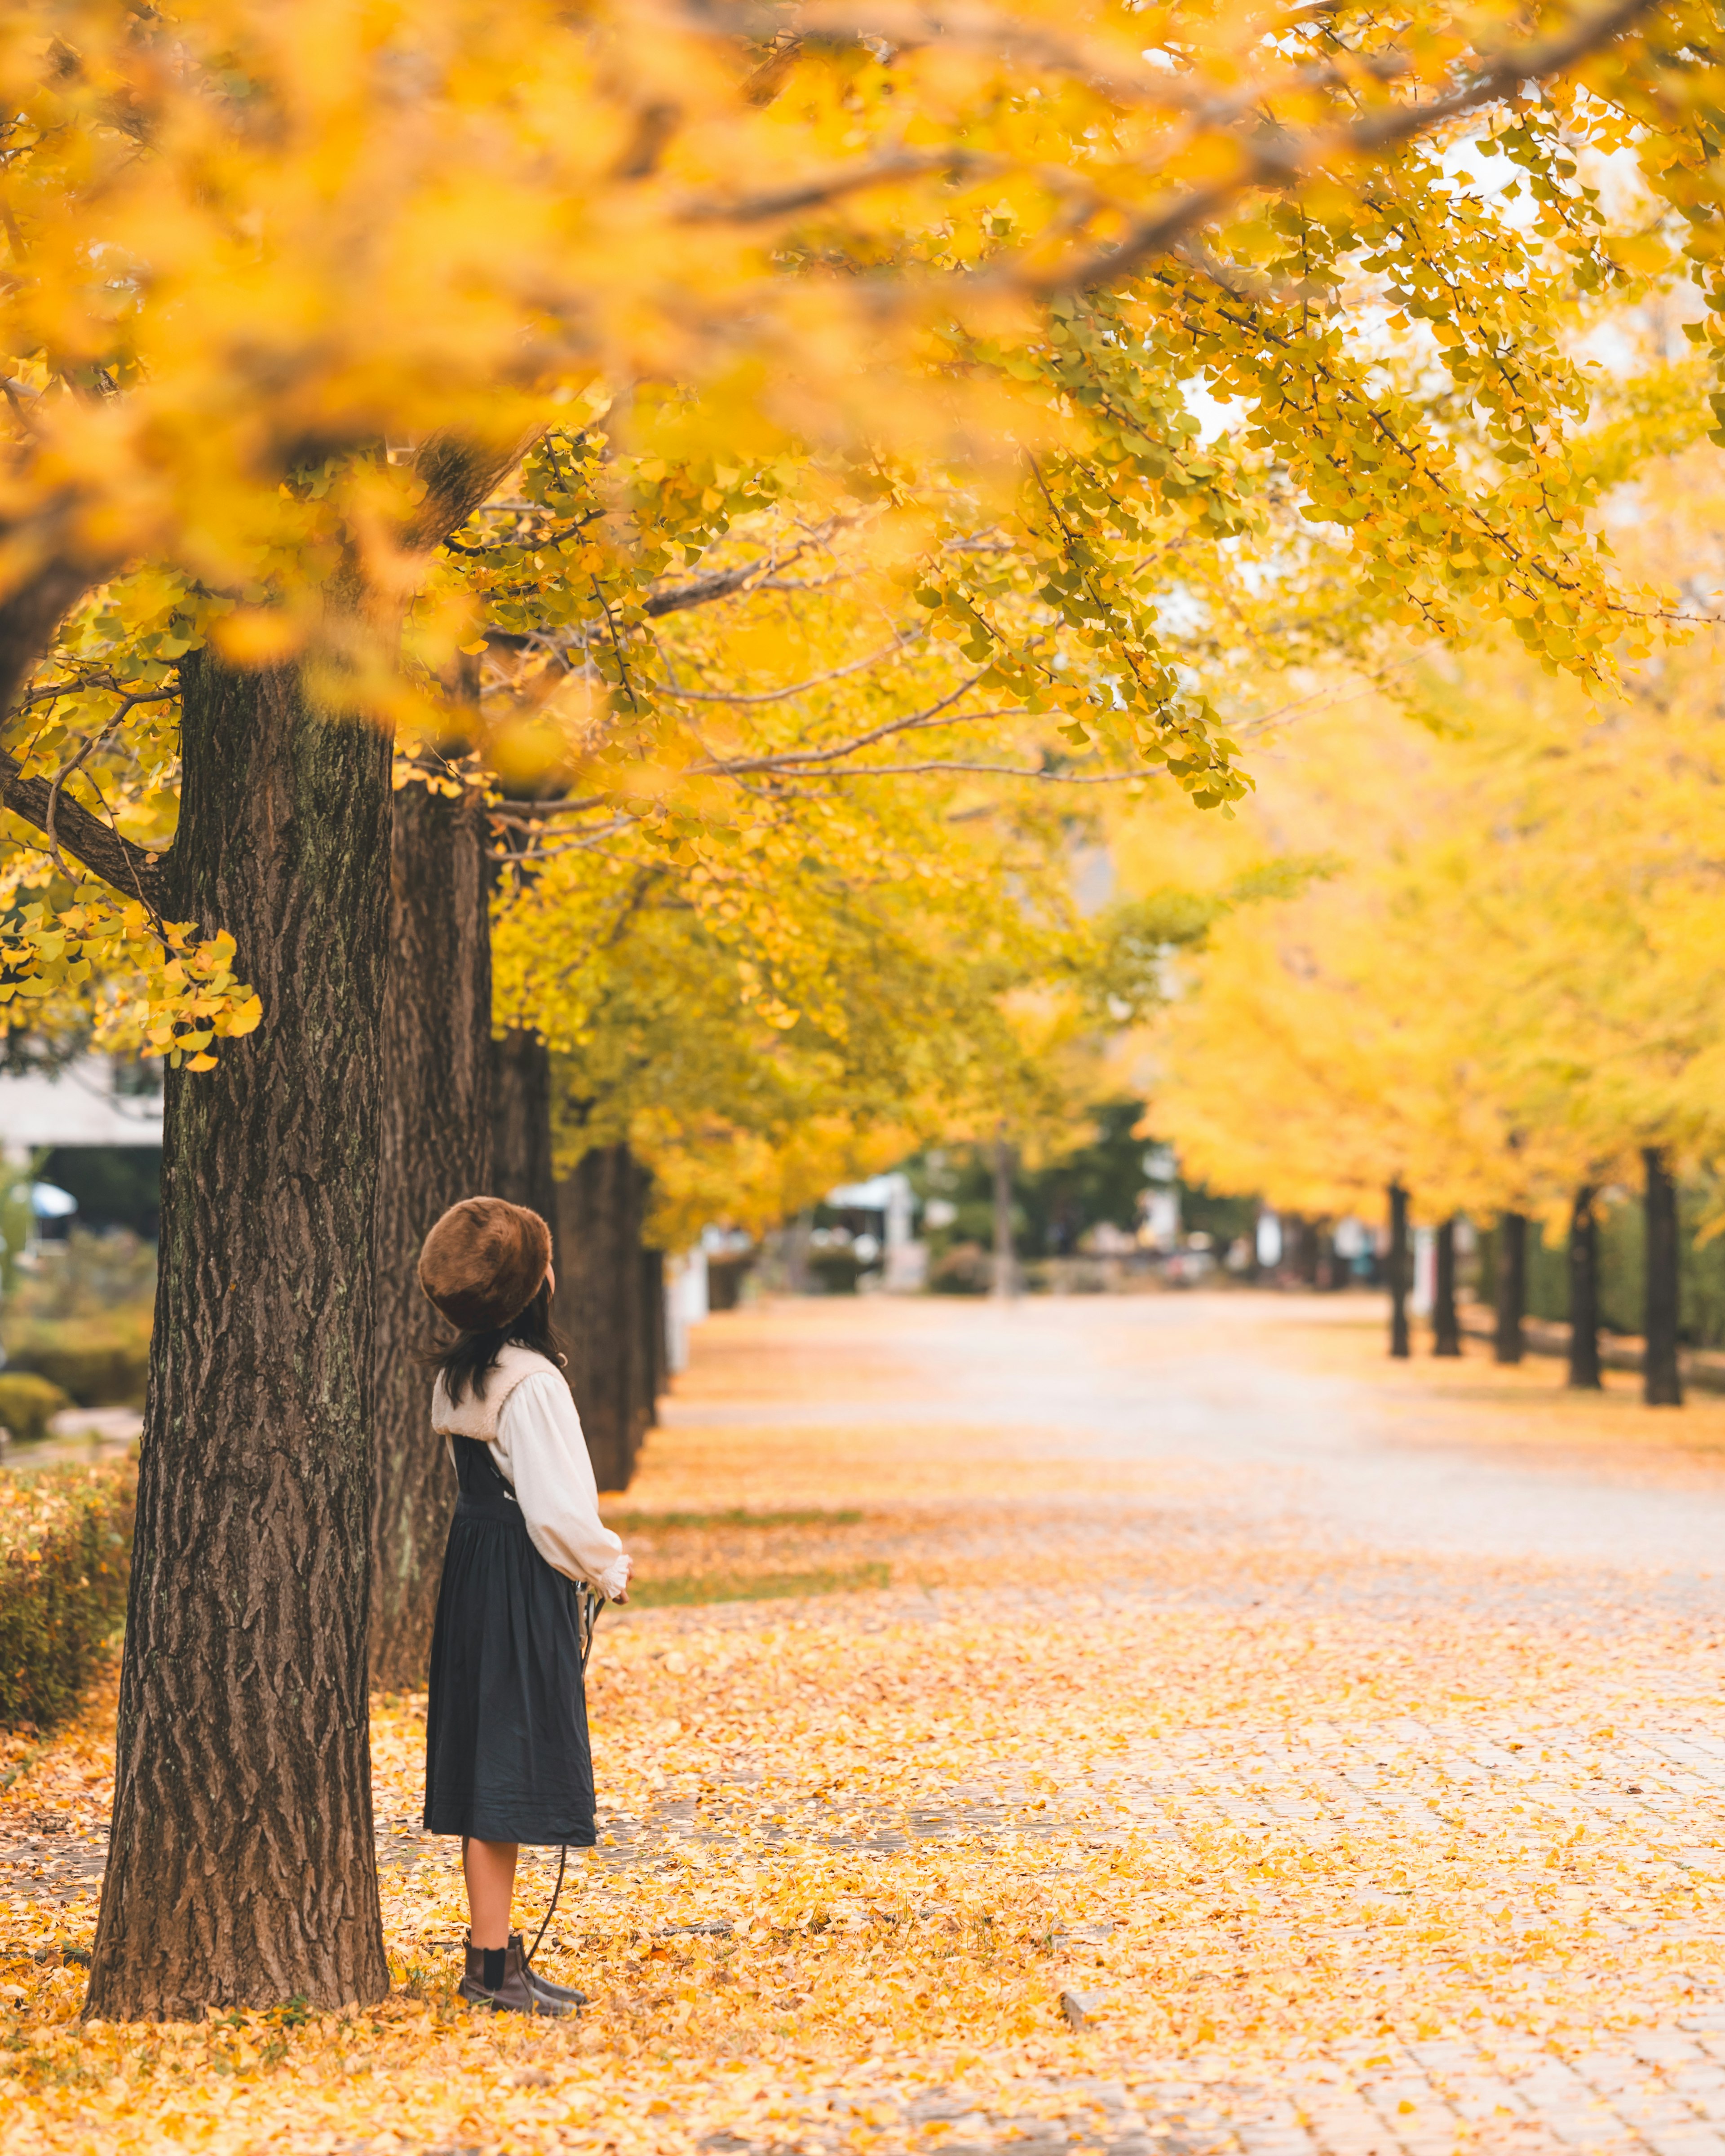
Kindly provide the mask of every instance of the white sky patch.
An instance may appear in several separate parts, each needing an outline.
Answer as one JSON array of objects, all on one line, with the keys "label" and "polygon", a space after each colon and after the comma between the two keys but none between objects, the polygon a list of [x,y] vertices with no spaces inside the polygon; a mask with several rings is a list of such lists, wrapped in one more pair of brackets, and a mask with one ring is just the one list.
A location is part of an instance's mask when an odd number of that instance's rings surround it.
[{"label": "white sky patch", "polygon": [[1201,442],[1207,445],[1244,423],[1251,409],[1250,400],[1243,398],[1218,398],[1205,381],[1199,377],[1182,384],[1182,397],[1193,417],[1199,422]]}]

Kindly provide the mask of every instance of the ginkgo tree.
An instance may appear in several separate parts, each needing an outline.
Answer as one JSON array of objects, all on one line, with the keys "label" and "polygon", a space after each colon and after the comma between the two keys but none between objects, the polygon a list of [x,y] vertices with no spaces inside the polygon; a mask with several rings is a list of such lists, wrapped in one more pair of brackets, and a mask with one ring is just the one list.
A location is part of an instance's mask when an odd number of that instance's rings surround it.
[{"label": "ginkgo tree", "polygon": [[[1206,674],[1304,648],[1498,619],[1561,664],[1600,673],[1669,603],[1615,577],[1567,447],[1589,402],[1577,311],[1688,264],[1703,355],[1719,350],[1715,24],[1701,8],[1306,9],[1110,7],[706,8],[520,6],[480,18],[446,0],[215,0],[143,14],[118,0],[35,0],[1,26],[8,364],[0,506],[0,681],[11,698],[4,803],[41,833],[55,875],[9,919],[12,998],[132,966],[126,1020],[169,1055],[161,1312],[143,1464],[111,1864],[90,1991],[93,2012],[163,2015],[287,1997],[370,1998],[387,1984],[370,1853],[363,1713],[375,1209],[393,814],[390,735],[446,744],[462,732],[460,660],[501,623],[481,510],[536,458],[536,617],[583,633],[564,670],[593,680],[595,786],[675,855],[690,728],[622,679],[638,623],[667,604],[665,503],[690,577],[726,546],[726,474],[777,472],[800,517],[865,517],[935,640],[954,640],[1005,711],[1060,728],[1066,749],[1167,773],[1200,804],[1225,804],[1244,785]],[[173,678],[173,834],[144,810],[167,771],[146,728]],[[548,446],[599,428],[614,446],[596,489]],[[1240,408],[1231,439],[1206,444],[1191,409],[1198,391]],[[1609,198],[1589,176],[1609,160],[1633,168]]]},{"label": "ginkgo tree", "polygon": [[[1576,1224],[1584,1266],[1594,1203],[1602,1186],[1649,1182],[1656,1202],[1671,1171],[1712,1166],[1725,1137],[1719,1105],[1722,1002],[1717,857],[1722,740],[1713,685],[1718,628],[1711,624],[1599,701],[1512,653],[1480,654],[1425,673],[1421,696],[1440,732],[1422,738],[1384,706],[1356,701],[1316,723],[1322,737],[1248,819],[1278,830],[1293,820],[1333,848],[1332,872],[1291,903],[1230,922],[1188,971],[1187,993],[1163,1024],[1156,1115],[1200,1174],[1298,1210],[1375,1210],[1386,1184],[1411,1191],[1429,1219],[1467,1211]],[[1620,535],[1626,552],[1682,561],[1697,603],[1717,613],[1725,578],[1716,459],[1707,451],[1645,470]],[[1651,1277],[1650,1317],[1675,1317],[1675,1272]]]}]

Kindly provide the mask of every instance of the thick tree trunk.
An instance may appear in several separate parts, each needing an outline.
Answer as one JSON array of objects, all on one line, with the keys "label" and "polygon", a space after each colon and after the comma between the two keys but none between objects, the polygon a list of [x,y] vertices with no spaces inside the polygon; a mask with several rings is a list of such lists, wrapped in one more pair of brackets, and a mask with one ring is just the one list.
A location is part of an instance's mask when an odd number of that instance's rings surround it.
[{"label": "thick tree trunk", "polygon": [[1390,1242],[1388,1263],[1391,1305],[1390,1356],[1397,1359],[1409,1358],[1411,1350],[1408,1306],[1410,1276],[1408,1193],[1397,1183],[1389,1187]]},{"label": "thick tree trunk", "polygon": [[449,801],[413,783],[396,793],[391,875],[390,965],[383,1018],[382,1123],[377,1224],[377,1401],[374,1424],[371,1681],[381,1689],[414,1687],[424,1682],[441,1562],[456,1489],[445,1452],[429,1427],[429,1377],[413,1352],[437,1329],[416,1277],[418,1251],[430,1224],[453,1203],[490,1188],[490,941],[483,814],[472,798]]},{"label": "thick tree trunk", "polygon": [[236,674],[202,654],[185,662],[182,817],[172,854],[172,915],[235,936],[239,967],[264,1001],[264,1029],[221,1047],[215,1070],[167,1078],[159,1283],[121,1696],[112,1835],[86,2014],[105,2020],[170,2020],[304,1998],[318,2007],[376,2000],[388,1991],[373,1855],[367,1727],[368,1502],[374,1363],[372,1276],[391,808],[388,743],[377,729],[311,711],[295,670]]},{"label": "thick tree trunk", "polygon": [[627,1488],[648,1420],[644,1277],[640,1242],[644,1178],[627,1144],[591,1149],[557,1187],[557,1213],[561,1251],[553,1320],[569,1343],[570,1381],[600,1489],[617,1491]]},{"label": "thick tree trunk", "polygon": [[1594,1187],[1585,1184],[1578,1189],[1574,1201],[1568,1242],[1570,1335],[1567,1384],[1572,1389],[1600,1389],[1603,1383],[1599,1351],[1599,1250]]},{"label": "thick tree trunk", "polygon": [[1433,1317],[1433,1354],[1440,1358],[1460,1358],[1462,1351],[1456,1301],[1455,1221],[1450,1215],[1441,1223],[1435,1237],[1435,1272]]},{"label": "thick tree trunk", "polygon": [[1497,1233],[1496,1264],[1496,1328],[1494,1338],[1494,1359],[1500,1365],[1520,1364],[1525,1352],[1524,1325],[1526,1309],[1527,1248],[1527,1220],[1522,1214],[1511,1211],[1500,1214]]},{"label": "thick tree trunk", "polygon": [[993,1155],[993,1245],[991,1292],[996,1298],[1011,1299],[1018,1293],[1018,1277],[1012,1226],[1013,1152],[1003,1124],[996,1134]]},{"label": "thick tree trunk", "polygon": [[557,1239],[557,1189],[552,1158],[551,1058],[547,1045],[531,1030],[513,1028],[491,1044],[491,1179],[494,1194],[541,1214]]},{"label": "thick tree trunk", "polygon": [[1680,1240],[1676,1188],[1661,1148],[1644,1147],[1645,1231],[1644,1397],[1648,1405],[1681,1405],[1683,1396],[1678,1350],[1680,1277]]}]

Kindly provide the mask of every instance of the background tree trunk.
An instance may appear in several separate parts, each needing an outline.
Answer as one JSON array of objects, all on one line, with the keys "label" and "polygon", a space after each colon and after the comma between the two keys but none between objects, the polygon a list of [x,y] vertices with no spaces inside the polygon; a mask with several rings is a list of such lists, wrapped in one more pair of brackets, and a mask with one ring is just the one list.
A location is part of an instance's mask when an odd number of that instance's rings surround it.
[{"label": "background tree trunk", "polygon": [[433,1335],[436,1323],[416,1279],[418,1252],[428,1229],[451,1204],[490,1188],[490,977],[484,814],[471,796],[452,801],[412,783],[394,795],[388,983],[384,1003],[382,1111],[377,1231],[377,1399],[374,1422],[371,1666],[373,1686],[405,1689],[424,1682],[443,1552],[456,1490],[444,1446],[430,1429],[428,1375],[413,1350]]},{"label": "background tree trunk", "polygon": [[552,1154],[551,1057],[547,1045],[530,1029],[512,1029],[491,1044],[491,1178],[493,1194],[539,1213],[552,1228],[554,1245],[557,1240],[557,1198]]},{"label": "background tree trunk", "polygon": [[391,813],[388,743],[378,729],[313,711],[295,670],[234,673],[202,653],[184,661],[182,816],[171,859],[172,915],[236,937],[239,968],[263,996],[263,1029],[222,1047],[215,1070],[167,1076],[159,1283],[121,1694],[112,1835],[85,2013],[105,2020],[171,2020],[303,1997],[318,2007],[379,1999],[388,1989],[374,1864],[367,1727],[369,1438],[375,1378],[372,1279]]},{"label": "background tree trunk", "polygon": [[561,1260],[552,1315],[569,1345],[569,1378],[600,1489],[615,1491],[627,1488],[649,1416],[641,1231],[645,1177],[627,1144],[592,1148],[557,1188]]},{"label": "background tree trunk", "polygon": [[1455,1222],[1454,1215],[1447,1217],[1438,1229],[1435,1239],[1435,1271],[1433,1317],[1433,1354],[1440,1358],[1460,1358],[1462,1351],[1456,1301]]},{"label": "background tree trunk", "polygon": [[1397,1183],[1389,1187],[1389,1281],[1391,1299],[1391,1357],[1399,1360],[1409,1358],[1411,1352],[1408,1306],[1410,1278],[1408,1193]]},{"label": "background tree trunk", "polygon": [[1679,1358],[1680,1237],[1676,1188],[1661,1148],[1644,1147],[1645,1233],[1644,1399],[1649,1405],[1681,1405],[1683,1396]]},{"label": "background tree trunk", "polygon": [[1571,1389],[1599,1389],[1603,1383],[1599,1352],[1599,1250],[1594,1186],[1584,1185],[1578,1189],[1574,1201],[1568,1242],[1570,1332],[1568,1383]]},{"label": "background tree trunk", "polygon": [[647,1247],[641,1253],[644,1306],[642,1332],[645,1356],[644,1399],[646,1427],[657,1426],[657,1402],[667,1389],[669,1359],[665,1287],[665,1254],[660,1250]]},{"label": "background tree trunk", "polygon": [[993,1251],[991,1292],[996,1298],[1013,1298],[1019,1291],[1012,1224],[1013,1152],[1003,1123],[997,1131],[993,1155]]},{"label": "background tree trunk", "polygon": [[1524,1323],[1526,1310],[1527,1246],[1527,1219],[1516,1211],[1501,1214],[1497,1227],[1496,1270],[1496,1328],[1494,1340],[1494,1360],[1502,1366],[1520,1364],[1525,1352]]}]

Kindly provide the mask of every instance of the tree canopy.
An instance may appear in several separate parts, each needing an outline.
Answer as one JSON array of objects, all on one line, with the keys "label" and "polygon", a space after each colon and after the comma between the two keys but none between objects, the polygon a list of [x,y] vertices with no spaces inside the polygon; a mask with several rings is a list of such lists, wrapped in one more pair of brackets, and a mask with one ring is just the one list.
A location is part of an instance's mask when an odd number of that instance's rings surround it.
[{"label": "tree canopy", "polygon": [[[1579,1185],[1635,1178],[1640,1148],[1657,1146],[1691,1168],[1715,1164],[1722,1145],[1720,921],[1716,837],[1722,766],[1715,628],[1634,673],[1617,694],[1599,700],[1502,650],[1429,670],[1423,685],[1437,737],[1384,724],[1383,710],[1358,702],[1317,721],[1323,747],[1278,776],[1271,829],[1294,821],[1333,847],[1332,872],[1292,902],[1230,921],[1188,972],[1189,995],[1169,1017],[1156,1053],[1164,1076],[1155,1113],[1199,1173],[1302,1210],[1373,1207],[1385,1183],[1403,1182],[1430,1211],[1516,1209],[1558,1217]],[[1725,589],[1718,486],[1710,454],[1653,469],[1622,510],[1625,553],[1683,559],[1698,593]]]},{"label": "tree canopy", "polygon": [[[1643,369],[1635,407],[1601,438],[1587,326],[1679,273],[1710,303],[1718,255],[1712,25],[1705,11],[1622,4],[1601,11],[1045,8],[706,10],[273,4],[243,0],[147,13],[101,1],[17,10],[5,34],[8,397],[0,643],[19,682],[72,609],[10,730],[7,796],[76,883],[80,862],[128,902],[42,881],[44,912],[17,916],[9,971],[20,990],[132,964],[144,985],[121,1004],[149,1044],[201,1055],[253,1013],[225,949],[160,914],[151,854],[172,834],[174,668],[207,639],[240,662],[307,656],[321,701],[422,734],[472,732],[448,694],[458,645],[498,629],[538,639],[536,656],[588,682],[587,786],[637,817],[658,773],[699,765],[689,710],[637,646],[665,610],[836,543],[868,561],[894,640],[916,624],[965,656],[988,704],[1065,732],[1054,751],[1168,772],[1202,805],[1237,800],[1245,783],[1216,696],[1291,659],[1502,621],[1535,653],[1604,674],[1681,596],[1618,577],[1589,511],[1648,430],[1705,392],[1694,368]],[[512,492],[444,546],[527,451]],[[1697,306],[1702,367],[1725,335]],[[884,692],[871,715],[917,723]]]}]

